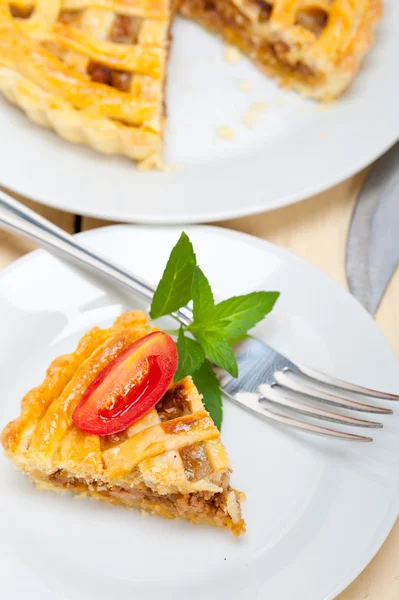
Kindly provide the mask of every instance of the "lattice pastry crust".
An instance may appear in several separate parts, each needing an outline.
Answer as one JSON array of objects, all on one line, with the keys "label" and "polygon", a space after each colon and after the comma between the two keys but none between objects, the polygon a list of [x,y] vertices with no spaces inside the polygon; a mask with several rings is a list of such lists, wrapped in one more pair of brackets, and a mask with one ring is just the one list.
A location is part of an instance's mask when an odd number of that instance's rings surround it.
[{"label": "lattice pastry crust", "polygon": [[10,101],[22,108],[32,121],[56,131],[62,138],[75,143],[86,144],[98,151],[108,154],[122,154],[141,162],[144,167],[159,163],[164,119],[164,86],[169,44],[169,30],[172,17],[172,10],[169,0],[16,0],[12,3],[0,0],[0,89]]},{"label": "lattice pastry crust", "polygon": [[223,36],[226,41],[237,46],[245,53],[264,71],[278,80],[281,85],[294,88],[305,95],[324,100],[330,100],[339,96],[353,79],[363,58],[372,44],[374,27],[382,15],[382,0],[182,0],[180,7],[182,14],[199,22],[210,30]]},{"label": "lattice pastry crust", "polygon": [[26,472],[38,486],[63,491],[67,490],[131,508],[139,508],[167,518],[184,518],[196,523],[206,523],[230,529],[237,536],[245,530],[240,508],[240,494],[229,486],[229,462],[218,431],[202,403],[201,397],[189,377],[172,386],[155,407],[141,419],[120,434],[103,437],[85,434],[73,424],[72,415],[84,392],[99,372],[128,346],[151,331],[146,315],[140,311],[134,311],[119,317],[111,328],[104,330],[96,328],[87,333],[81,340],[75,352],[55,359],[49,368],[43,383],[26,394],[22,401],[20,416],[6,426],[0,438],[7,454],[16,467]]}]

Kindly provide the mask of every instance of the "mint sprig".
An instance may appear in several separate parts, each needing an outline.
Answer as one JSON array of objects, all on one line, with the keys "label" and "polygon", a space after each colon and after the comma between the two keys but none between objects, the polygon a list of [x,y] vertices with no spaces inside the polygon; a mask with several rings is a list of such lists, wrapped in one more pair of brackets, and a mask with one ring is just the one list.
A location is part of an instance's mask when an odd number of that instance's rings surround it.
[{"label": "mint sprig", "polygon": [[153,319],[175,312],[193,300],[193,323],[189,326],[180,328],[176,342],[179,359],[175,382],[188,375],[192,376],[195,384],[204,397],[204,404],[216,424],[220,428],[223,416],[222,397],[217,378],[211,366],[211,362],[225,370],[234,377],[238,377],[238,366],[232,347],[235,340],[245,338],[246,334],[272,310],[279,296],[279,292],[267,292],[261,291],[233,297],[216,304],[209,281],[197,263],[193,247],[187,235],[183,232],[172,251],[161,279],[155,292],[151,307],[150,314]]}]

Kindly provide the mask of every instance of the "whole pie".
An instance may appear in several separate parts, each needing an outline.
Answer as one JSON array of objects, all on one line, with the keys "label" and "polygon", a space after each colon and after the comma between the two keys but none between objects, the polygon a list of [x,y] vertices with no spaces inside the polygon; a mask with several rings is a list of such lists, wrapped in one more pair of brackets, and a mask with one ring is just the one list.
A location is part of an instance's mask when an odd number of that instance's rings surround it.
[{"label": "whole pie", "polygon": [[97,435],[86,433],[75,425],[73,415],[84,395],[96,379],[133,344],[152,331],[146,315],[140,311],[133,311],[120,316],[109,329],[94,328],[81,339],[74,353],[56,358],[49,368],[42,384],[27,393],[22,401],[20,416],[5,427],[1,440],[7,455],[16,467],[24,471],[39,488],[67,491],[129,508],[136,508],[166,518],[180,518],[228,529],[236,536],[246,531],[239,504],[243,496],[230,487],[230,467],[226,451],[221,442],[219,432],[205,408],[200,395],[190,377],[173,384],[151,410],[124,430],[111,435]]},{"label": "whole pie", "polygon": [[[108,154],[123,154],[139,162],[142,168],[161,165],[162,136],[165,117],[164,89],[169,49],[170,28],[174,13],[174,0],[16,0],[12,2],[0,0],[0,89],[7,98],[17,105],[36,123],[55,130],[61,137],[72,142],[86,144],[98,151]],[[330,100],[340,95],[353,78],[372,43],[373,30],[382,13],[381,0],[180,0],[179,9],[184,16],[197,21],[246,53],[261,69],[284,85],[317,99]]]}]

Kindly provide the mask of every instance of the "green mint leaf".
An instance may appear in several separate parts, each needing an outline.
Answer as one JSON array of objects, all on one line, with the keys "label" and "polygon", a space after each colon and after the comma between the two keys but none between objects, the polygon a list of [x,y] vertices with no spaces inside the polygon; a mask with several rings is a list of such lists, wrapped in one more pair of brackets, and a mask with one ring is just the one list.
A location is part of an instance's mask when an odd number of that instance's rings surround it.
[{"label": "green mint leaf", "polygon": [[232,297],[216,305],[211,319],[209,325],[211,326],[220,322],[226,332],[229,338],[243,335],[252,328],[266,316],[273,308],[279,296],[279,292],[263,292],[261,291],[239,296]]},{"label": "green mint leaf", "polygon": [[250,336],[246,334],[242,334],[229,339],[228,340],[229,345],[233,348],[235,345],[240,343],[241,342],[247,340],[245,339],[249,339]]},{"label": "green mint leaf", "polygon": [[174,248],[172,250],[162,277],[158,285],[153,298],[150,311],[151,318],[155,319],[174,312],[188,303],[191,299],[191,287],[194,269],[196,264],[196,257],[191,243],[187,235],[183,232]]},{"label": "green mint leaf", "polygon": [[194,322],[199,323],[209,320],[212,315],[215,306],[213,294],[208,280],[202,271],[198,266],[195,266],[192,279],[192,287],[193,311]]},{"label": "green mint leaf", "polygon": [[192,339],[185,336],[183,328],[181,326],[178,336],[177,342],[176,344],[178,352],[178,367],[174,377],[175,382],[179,381],[188,375],[191,375],[200,368],[205,359],[205,354],[199,343]]},{"label": "green mint leaf", "polygon": [[203,330],[199,330],[197,334],[198,339],[207,357],[218,366],[224,369],[234,377],[238,377],[238,367],[236,358],[227,340],[220,337],[218,334],[211,331]]},{"label": "green mint leaf", "polygon": [[219,387],[219,383],[215,373],[209,361],[205,360],[199,369],[192,374],[193,381],[199,391],[203,396],[203,402],[206,409],[209,413],[218,429],[220,430],[223,418],[222,394]]},{"label": "green mint leaf", "polygon": [[210,334],[218,337],[224,339],[229,339],[230,337],[227,327],[230,321],[226,320],[217,322],[194,322],[187,327],[187,330],[194,334],[197,337],[202,335],[206,335]]}]

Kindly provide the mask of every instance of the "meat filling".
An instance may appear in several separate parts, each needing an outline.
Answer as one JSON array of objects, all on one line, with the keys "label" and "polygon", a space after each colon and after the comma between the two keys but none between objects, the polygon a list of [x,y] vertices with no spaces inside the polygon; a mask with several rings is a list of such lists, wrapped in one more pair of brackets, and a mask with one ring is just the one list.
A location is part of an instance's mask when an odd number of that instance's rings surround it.
[{"label": "meat filling", "polygon": [[66,490],[83,493],[88,490],[98,493],[102,496],[115,499],[127,506],[151,509],[153,503],[164,509],[168,516],[207,516],[222,520],[228,518],[228,514],[226,506],[229,490],[221,493],[200,492],[189,494],[177,494],[159,495],[148,488],[144,484],[133,490],[129,490],[116,486],[107,486],[94,481],[88,483],[83,479],[67,477],[64,472],[59,471],[50,476],[50,481]]},{"label": "meat filling", "polygon": [[156,405],[156,409],[162,422],[164,422],[184,416],[191,414],[190,406],[187,401],[184,386],[176,385],[176,386],[167,391],[166,393]]},{"label": "meat filling", "polygon": [[109,36],[111,42],[123,44],[137,44],[142,21],[142,19],[138,17],[131,17],[123,15],[117,15],[114,20]]},{"label": "meat filling", "polygon": [[264,0],[256,0],[256,4],[257,4],[260,10],[259,13],[259,21],[262,23],[268,21],[271,15],[272,9],[272,5]]},{"label": "meat filling", "polygon": [[316,8],[310,8],[312,9],[298,11],[296,18],[296,23],[311,31],[318,37],[319,37],[326,26],[327,25],[328,17],[327,13],[324,10]]},{"label": "meat filling", "polygon": [[180,450],[180,455],[183,462],[186,476],[189,481],[196,481],[202,479],[211,473],[211,469],[205,449],[203,444],[198,443],[185,447]]},{"label": "meat filling", "polygon": [[17,19],[27,19],[32,15],[34,10],[34,6],[33,5],[21,6],[14,4],[10,4],[9,8],[12,16]]},{"label": "meat filling", "polygon": [[130,88],[131,74],[123,71],[112,70],[101,64],[93,61],[90,61],[87,68],[87,73],[92,81],[111,86],[121,91],[128,92]]},{"label": "meat filling", "polygon": [[61,10],[59,17],[59,21],[63,24],[70,25],[74,25],[78,23],[80,19],[81,15],[81,11],[77,10]]},{"label": "meat filling", "polygon": [[[252,31],[252,24],[249,20],[237,7],[233,2],[224,0],[182,0],[181,9],[182,13],[190,18],[197,19],[210,29],[218,33],[222,33],[228,42],[235,44],[245,52],[249,54],[252,59],[261,64],[272,67],[275,71],[292,75],[303,80],[313,79],[319,76],[314,69],[300,61],[291,59],[289,45],[281,41],[271,41]],[[263,23],[269,20],[273,7],[264,0],[255,0],[260,9],[259,14],[259,22]],[[310,24],[312,17],[308,12],[306,18],[307,28],[320,30],[324,22],[321,16],[317,14],[317,22]],[[300,17],[302,23],[304,18]]]}]

